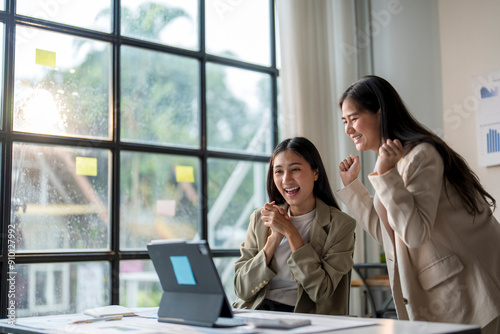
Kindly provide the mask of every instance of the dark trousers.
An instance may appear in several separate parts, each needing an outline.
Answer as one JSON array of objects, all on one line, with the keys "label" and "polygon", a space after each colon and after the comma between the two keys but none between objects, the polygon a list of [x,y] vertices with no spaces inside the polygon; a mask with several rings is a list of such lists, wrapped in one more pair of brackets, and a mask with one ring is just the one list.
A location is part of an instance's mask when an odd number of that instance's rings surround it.
[{"label": "dark trousers", "polygon": [[294,312],[294,306],[292,306],[284,304],[274,301],[268,299],[264,299],[263,303],[256,309],[259,310],[273,311],[290,312]]}]

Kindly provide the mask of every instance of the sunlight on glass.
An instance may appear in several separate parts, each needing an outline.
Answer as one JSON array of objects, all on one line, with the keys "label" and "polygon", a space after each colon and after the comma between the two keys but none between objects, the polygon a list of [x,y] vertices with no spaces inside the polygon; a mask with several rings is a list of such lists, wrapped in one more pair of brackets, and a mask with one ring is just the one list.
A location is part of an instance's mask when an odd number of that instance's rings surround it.
[{"label": "sunlight on glass", "polygon": [[158,0],[154,1],[150,0],[121,0],[121,34],[130,37],[187,49],[199,50],[198,37],[198,0]]},{"label": "sunlight on glass", "polygon": [[208,159],[208,203],[209,207],[208,218],[208,228],[209,242],[212,248],[238,248],[245,239],[250,216],[255,209],[263,206],[266,202],[266,189],[267,163],[218,159]]},{"label": "sunlight on glass", "polygon": [[120,157],[120,248],[145,250],[147,243],[155,239],[168,239],[181,238],[194,240],[199,239],[200,223],[199,204],[200,200],[199,173],[200,168],[198,158],[193,157],[131,152],[122,151]]},{"label": "sunlight on glass", "polygon": [[157,307],[160,303],[163,291],[157,274],[150,260],[131,260],[125,261],[121,260],[120,263],[120,305],[132,308],[139,307]]},{"label": "sunlight on glass", "polygon": [[13,130],[17,131],[64,136],[109,139],[111,135],[110,73],[111,51],[110,44],[58,33],[18,26],[16,30],[16,45]]},{"label": "sunlight on glass", "polygon": [[36,18],[49,21],[56,22],[98,31],[111,32],[111,11],[112,1],[94,0],[16,0],[16,10],[17,14]]},{"label": "sunlight on glass", "polygon": [[53,252],[71,251],[104,250],[109,249],[109,154],[108,150],[18,143],[13,143],[12,185],[12,221],[16,227],[16,251],[22,252],[55,251]]},{"label": "sunlight on glass", "polygon": [[80,313],[87,309],[96,307],[96,305],[108,305],[110,301],[110,267],[108,262],[63,262],[61,263],[26,264],[16,264],[16,286],[15,295],[16,317],[27,317],[57,314],[65,314]]},{"label": "sunlight on glass", "polygon": [[270,154],[272,150],[271,101],[271,75],[209,63],[207,67],[207,146],[211,149],[242,152],[247,153]]},{"label": "sunlight on glass", "polygon": [[271,55],[270,50],[270,5],[269,0],[233,1],[207,0],[205,6],[206,32],[206,46],[207,52],[220,56],[226,57],[266,66],[270,66]]},{"label": "sunlight on glass", "polygon": [[[63,127],[57,104],[53,96],[49,91],[41,89],[34,89],[27,100],[25,102],[22,115],[18,120],[24,124],[24,131],[31,132],[35,132],[39,129],[46,133],[57,133],[63,131]],[[43,113],[39,111],[43,109]]]}]

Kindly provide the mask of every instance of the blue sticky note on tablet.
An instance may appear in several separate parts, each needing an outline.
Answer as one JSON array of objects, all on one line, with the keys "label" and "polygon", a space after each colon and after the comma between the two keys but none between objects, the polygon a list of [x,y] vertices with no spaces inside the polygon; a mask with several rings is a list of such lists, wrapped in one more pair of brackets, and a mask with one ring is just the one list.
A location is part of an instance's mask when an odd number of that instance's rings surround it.
[{"label": "blue sticky note on tablet", "polygon": [[170,256],[170,260],[172,264],[175,276],[179,285],[196,285],[196,283],[191,266],[189,260],[187,256]]}]

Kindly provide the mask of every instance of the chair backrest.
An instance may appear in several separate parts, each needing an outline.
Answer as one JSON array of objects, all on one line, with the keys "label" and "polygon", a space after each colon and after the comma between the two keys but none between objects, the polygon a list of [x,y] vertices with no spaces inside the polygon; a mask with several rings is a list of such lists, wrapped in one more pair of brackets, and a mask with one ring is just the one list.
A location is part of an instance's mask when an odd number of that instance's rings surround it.
[{"label": "chair backrest", "polygon": [[[387,275],[381,275],[369,276],[368,272],[371,270],[376,270],[380,273],[382,271],[387,274],[387,267],[385,263],[361,263],[353,265],[353,268],[361,279],[364,288],[366,292],[367,302],[371,311],[371,317],[376,318],[390,318],[397,319],[396,310],[392,307],[390,307],[393,303],[392,295],[390,287],[389,280]],[[384,289],[389,291],[389,297],[384,301],[380,307],[377,306],[376,300],[373,294],[373,289]]]}]

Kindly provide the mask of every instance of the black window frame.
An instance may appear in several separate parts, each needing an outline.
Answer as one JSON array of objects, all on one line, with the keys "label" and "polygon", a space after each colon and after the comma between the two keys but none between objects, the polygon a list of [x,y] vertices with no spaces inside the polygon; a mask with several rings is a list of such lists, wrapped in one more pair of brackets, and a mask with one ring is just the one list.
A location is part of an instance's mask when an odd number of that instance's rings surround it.
[{"label": "black window frame", "polygon": [[[201,239],[208,239],[207,161],[211,158],[231,159],[241,161],[268,162],[270,155],[249,155],[211,150],[207,149],[206,63],[211,63],[268,74],[271,78],[272,134],[272,147],[278,143],[278,117],[277,82],[279,74],[276,61],[275,20],[275,0],[269,0],[271,66],[263,66],[209,54],[205,50],[205,0],[199,0],[199,51],[193,51],[127,37],[120,35],[120,0],[113,0],[112,5],[112,33],[105,33],[48,21],[22,16],[16,14],[16,0],[5,0],[5,11],[0,11],[0,23],[4,24],[3,100],[2,127],[0,131],[1,153],[1,190],[0,194],[2,239],[0,260],[1,274],[0,288],[1,318],[7,318],[8,292],[8,227],[11,221],[12,151],[13,143],[53,144],[67,146],[86,146],[111,150],[112,157],[111,186],[110,196],[111,206],[110,220],[111,224],[110,237],[110,247],[109,251],[49,253],[16,253],[15,264],[106,261],[110,263],[110,304],[118,304],[120,287],[119,272],[120,261],[150,259],[146,251],[121,251],[119,245],[119,234],[120,228],[119,209],[120,151],[149,152],[192,156],[200,159],[201,169],[200,177]],[[16,26],[31,27],[48,31],[59,32],[89,39],[111,43],[112,47],[112,102],[113,135],[111,140],[86,139],[14,132],[12,128],[14,80],[15,42]],[[186,149],[173,147],[122,142],[120,140],[120,49],[122,45],[139,47],[145,49],[183,56],[198,60],[200,65],[200,149]],[[239,257],[239,249],[213,249],[214,257]]]}]

